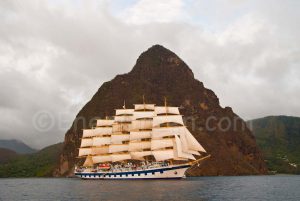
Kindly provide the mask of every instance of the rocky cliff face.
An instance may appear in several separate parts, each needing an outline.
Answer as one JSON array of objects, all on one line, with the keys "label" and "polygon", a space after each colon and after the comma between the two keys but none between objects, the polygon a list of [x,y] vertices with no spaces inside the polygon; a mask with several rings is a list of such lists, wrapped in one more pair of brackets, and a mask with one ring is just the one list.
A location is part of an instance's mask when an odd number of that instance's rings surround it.
[{"label": "rocky cliff face", "polygon": [[239,118],[229,107],[223,108],[219,105],[219,101],[214,92],[204,87],[202,82],[195,79],[192,71],[178,56],[169,50],[159,45],[156,45],[141,54],[131,72],[121,75],[117,75],[113,80],[104,83],[93,97],[82,109],[78,114],[73,124],[66,134],[64,144],[63,153],[61,154],[60,165],[54,175],[70,175],[72,172],[80,144],[80,139],[82,135],[82,128],[89,128],[88,122],[92,122],[95,117],[103,117],[114,114],[114,109],[121,108],[125,99],[127,108],[132,107],[134,103],[141,103],[144,94],[147,103],[154,103],[161,106],[166,96],[168,100],[168,105],[180,107],[180,111],[184,116],[187,126],[196,138],[212,156],[210,159],[204,162],[198,167],[191,168],[188,173],[191,175],[232,175],[255,174],[262,174],[266,173],[266,167],[261,154],[256,145],[255,139],[249,129],[245,126],[245,122]]}]

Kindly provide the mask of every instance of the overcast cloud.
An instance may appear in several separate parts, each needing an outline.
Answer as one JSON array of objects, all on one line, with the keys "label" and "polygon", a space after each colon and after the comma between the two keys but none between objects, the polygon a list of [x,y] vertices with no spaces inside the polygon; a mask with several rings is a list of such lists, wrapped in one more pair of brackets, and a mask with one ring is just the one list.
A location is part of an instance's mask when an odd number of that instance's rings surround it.
[{"label": "overcast cloud", "polygon": [[[58,0],[48,1],[25,1],[1,0],[0,5],[0,118],[0,138],[9,139],[19,139],[36,148],[40,148],[63,140],[63,136],[77,113],[104,82],[112,79],[115,75],[128,72],[133,66],[140,53],[155,44],[161,44],[178,54],[192,69],[196,78],[203,82],[205,86],[213,90],[219,98],[222,106],[231,106],[236,113],[246,120],[271,115],[289,115],[300,116],[299,102],[300,98],[300,1],[282,1],[278,0],[262,1],[225,0],[221,1],[171,0],[161,1],[157,0],[103,1],[62,1]],[[36,117],[42,125],[48,119],[54,120],[49,129],[36,129]],[[42,112],[47,112],[47,116]]]}]

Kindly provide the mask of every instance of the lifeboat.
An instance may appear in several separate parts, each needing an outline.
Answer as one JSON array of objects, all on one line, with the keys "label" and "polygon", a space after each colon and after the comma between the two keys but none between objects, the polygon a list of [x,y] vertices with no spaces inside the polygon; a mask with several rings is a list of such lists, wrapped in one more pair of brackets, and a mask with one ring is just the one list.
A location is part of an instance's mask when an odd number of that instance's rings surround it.
[{"label": "lifeboat", "polygon": [[109,164],[99,164],[98,167],[100,170],[109,170],[111,168]]}]

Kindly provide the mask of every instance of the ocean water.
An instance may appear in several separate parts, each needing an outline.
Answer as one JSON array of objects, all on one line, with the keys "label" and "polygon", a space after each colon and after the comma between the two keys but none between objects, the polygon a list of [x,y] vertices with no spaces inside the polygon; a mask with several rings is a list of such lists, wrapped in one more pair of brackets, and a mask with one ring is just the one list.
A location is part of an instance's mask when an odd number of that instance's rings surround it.
[{"label": "ocean water", "polygon": [[106,181],[100,180],[96,181],[92,181],[69,178],[63,179],[40,178],[18,179],[0,179],[0,200],[7,200],[11,201],[16,200],[98,200],[127,200],[131,201],[138,200],[167,200],[171,201],[182,200],[214,201],[239,200],[247,201],[258,200],[281,201],[286,201],[291,200],[296,201],[300,201],[300,176],[280,175],[274,176],[249,176],[227,177],[205,177],[189,178],[181,180],[134,180],[124,181],[120,180],[112,181]]}]

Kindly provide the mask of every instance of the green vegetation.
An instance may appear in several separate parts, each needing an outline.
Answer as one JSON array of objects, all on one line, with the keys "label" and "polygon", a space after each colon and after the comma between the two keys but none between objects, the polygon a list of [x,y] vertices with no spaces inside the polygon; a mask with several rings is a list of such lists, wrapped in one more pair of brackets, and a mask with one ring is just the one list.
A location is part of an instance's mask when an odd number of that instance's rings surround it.
[{"label": "green vegetation", "polygon": [[8,161],[12,160],[18,156],[19,155],[15,152],[9,149],[1,148],[0,149],[0,164],[10,162]]},{"label": "green vegetation", "polygon": [[278,173],[283,173],[300,174],[300,117],[276,116],[264,117],[266,118],[256,119],[248,122],[253,129],[253,134],[255,135],[258,145],[262,151],[266,160],[267,165],[270,171],[274,171]]},{"label": "green vegetation", "polygon": [[62,150],[62,143],[57,143],[59,144],[52,145],[43,149],[36,153],[23,155],[19,155],[6,163],[0,164],[0,177],[43,177],[52,176],[52,173],[57,164],[58,164],[59,156]]}]

